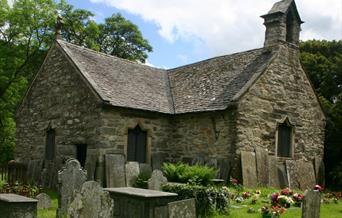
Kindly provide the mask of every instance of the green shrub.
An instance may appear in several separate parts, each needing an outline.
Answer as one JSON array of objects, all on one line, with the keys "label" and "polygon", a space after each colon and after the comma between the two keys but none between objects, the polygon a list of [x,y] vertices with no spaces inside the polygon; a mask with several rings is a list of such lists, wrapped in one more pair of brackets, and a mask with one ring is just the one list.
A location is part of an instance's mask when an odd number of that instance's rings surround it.
[{"label": "green shrub", "polygon": [[173,184],[169,183],[162,186],[163,191],[176,193],[178,194],[177,199],[182,200],[191,198],[195,198],[197,215],[201,217],[206,217],[210,215],[215,211],[222,213],[227,213],[229,204],[229,193],[227,187],[207,187],[199,185],[185,184]]},{"label": "green shrub", "polygon": [[150,177],[150,175],[145,173],[140,173],[136,179],[133,185],[133,187],[147,189],[148,187],[148,180]]},{"label": "green shrub", "polygon": [[214,169],[205,165],[203,166],[198,164],[190,166],[190,165],[182,163],[175,163],[177,164],[169,163],[164,163],[162,167],[164,175],[167,177],[168,181],[173,182],[188,183],[202,185],[207,185],[210,183],[211,179],[214,179],[218,171]]},{"label": "green shrub", "polygon": [[16,183],[12,185],[5,183],[0,188],[0,193],[12,193],[24,196],[33,198],[41,192],[41,190],[39,187],[32,185],[24,185],[17,183]]}]

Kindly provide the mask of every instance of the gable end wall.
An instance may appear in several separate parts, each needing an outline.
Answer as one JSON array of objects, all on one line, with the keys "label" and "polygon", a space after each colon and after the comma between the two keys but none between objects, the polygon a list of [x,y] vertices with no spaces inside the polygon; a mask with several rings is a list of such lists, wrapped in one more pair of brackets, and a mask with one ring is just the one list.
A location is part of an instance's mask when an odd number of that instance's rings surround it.
[{"label": "gable end wall", "polygon": [[278,55],[272,62],[269,67],[251,87],[245,95],[241,99],[238,106],[237,127],[237,154],[239,154],[239,150],[253,151],[255,147],[260,147],[268,149],[270,155],[275,155],[276,151],[276,139],[277,123],[283,121],[287,116],[294,125],[294,159],[302,159],[311,160],[316,156],[323,157],[324,147],[324,138],[325,118],[317,98],[307,77],[300,64],[299,57],[299,51],[285,44],[279,45]]}]

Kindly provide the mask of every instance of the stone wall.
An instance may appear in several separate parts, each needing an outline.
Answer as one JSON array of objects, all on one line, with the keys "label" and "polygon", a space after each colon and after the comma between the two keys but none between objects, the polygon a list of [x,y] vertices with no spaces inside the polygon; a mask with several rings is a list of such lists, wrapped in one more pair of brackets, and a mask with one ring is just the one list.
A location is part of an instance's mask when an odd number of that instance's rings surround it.
[{"label": "stone wall", "polygon": [[273,49],[278,49],[278,54],[267,69],[241,99],[238,106],[237,125],[237,156],[239,156],[239,150],[253,151],[255,147],[260,147],[268,150],[270,155],[276,155],[276,138],[277,124],[282,121],[287,117],[294,125],[294,159],[301,159],[313,161],[315,157],[323,157],[324,143],[324,136],[325,118],[318,101],[308,79],[299,62],[299,50],[286,42]]},{"label": "stone wall", "polygon": [[84,80],[59,49],[55,47],[49,51],[48,57],[34,81],[16,115],[17,134],[17,142],[15,154],[17,160],[24,162],[36,159],[45,159],[46,131],[50,127],[55,130],[56,159],[55,161],[60,166],[61,162],[69,157],[75,157],[76,153],[76,144],[87,144],[89,149],[95,149],[98,133],[100,102]]}]

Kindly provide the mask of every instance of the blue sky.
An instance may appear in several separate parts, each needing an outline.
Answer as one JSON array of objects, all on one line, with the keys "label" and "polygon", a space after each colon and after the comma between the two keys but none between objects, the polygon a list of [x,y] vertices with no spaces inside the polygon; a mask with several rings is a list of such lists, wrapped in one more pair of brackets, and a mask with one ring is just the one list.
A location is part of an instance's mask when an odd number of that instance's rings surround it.
[{"label": "blue sky", "polygon": [[[266,13],[277,0],[265,0],[259,1],[251,0],[136,0],[66,0],[77,8],[87,9],[97,15],[93,18],[98,22],[102,22],[107,17],[114,13],[120,12],[125,18],[130,20],[138,26],[143,35],[153,47],[153,52],[149,54],[148,64],[163,68],[172,68],[216,56],[261,47],[263,43],[265,30],[262,24],[263,20],[259,16]],[[302,27],[301,40],[314,39],[342,39],[342,0],[296,0],[297,6],[302,19],[306,22]]]}]

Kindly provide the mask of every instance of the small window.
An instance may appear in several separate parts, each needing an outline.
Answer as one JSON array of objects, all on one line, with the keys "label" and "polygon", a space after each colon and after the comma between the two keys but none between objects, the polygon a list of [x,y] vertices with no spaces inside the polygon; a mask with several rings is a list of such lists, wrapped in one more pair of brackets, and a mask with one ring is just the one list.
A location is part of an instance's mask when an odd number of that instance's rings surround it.
[{"label": "small window", "polygon": [[79,162],[83,168],[85,166],[87,151],[87,145],[85,144],[80,144],[76,145],[76,157]]},{"label": "small window", "polygon": [[45,157],[46,160],[54,160],[55,156],[55,130],[51,129],[49,129],[46,134],[47,134],[46,140]]},{"label": "small window", "polygon": [[277,152],[277,156],[282,157],[292,157],[292,134],[293,128],[290,123],[286,120],[286,121],[278,126]]},{"label": "small window", "polygon": [[127,161],[136,161],[141,163],[145,163],[146,161],[146,152],[147,136],[147,132],[142,130],[141,129],[138,124],[134,129],[129,129],[128,133],[128,137],[127,156]]}]

